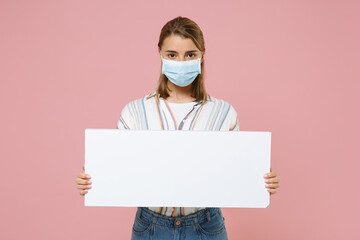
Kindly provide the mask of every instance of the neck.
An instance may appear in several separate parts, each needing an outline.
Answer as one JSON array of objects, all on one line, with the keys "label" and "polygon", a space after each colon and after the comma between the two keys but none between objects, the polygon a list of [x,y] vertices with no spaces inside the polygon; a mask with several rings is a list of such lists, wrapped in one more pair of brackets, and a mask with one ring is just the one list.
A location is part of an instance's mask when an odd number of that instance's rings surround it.
[{"label": "neck", "polygon": [[196,101],[194,100],[196,99],[191,96],[192,90],[192,84],[188,85],[190,86],[182,87],[178,86],[174,84],[170,81],[169,82],[168,80],[167,85],[169,89],[169,94],[170,96],[166,99],[170,102],[180,103]]}]

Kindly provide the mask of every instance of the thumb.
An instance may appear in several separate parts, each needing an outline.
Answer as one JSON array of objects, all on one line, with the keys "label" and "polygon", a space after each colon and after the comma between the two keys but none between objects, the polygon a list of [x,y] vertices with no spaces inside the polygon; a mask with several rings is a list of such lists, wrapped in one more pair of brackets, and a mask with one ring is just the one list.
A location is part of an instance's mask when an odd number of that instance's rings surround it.
[{"label": "thumb", "polygon": [[82,167],[84,171],[85,169],[83,164],[83,167]]}]

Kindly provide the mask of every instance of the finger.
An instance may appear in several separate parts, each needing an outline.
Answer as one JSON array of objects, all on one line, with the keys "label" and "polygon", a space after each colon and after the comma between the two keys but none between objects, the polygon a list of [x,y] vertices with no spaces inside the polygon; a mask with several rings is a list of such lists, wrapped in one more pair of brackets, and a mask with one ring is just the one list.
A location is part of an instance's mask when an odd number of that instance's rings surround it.
[{"label": "finger", "polygon": [[83,172],[79,172],[77,176],[80,178],[85,178],[86,174]]},{"label": "finger", "polygon": [[89,185],[77,185],[77,188],[80,189],[90,189],[93,188]]},{"label": "finger", "polygon": [[266,184],[266,186],[265,184],[266,188],[278,188],[279,186],[279,184]]},{"label": "finger", "polygon": [[280,181],[280,179],[278,178],[268,178],[270,179],[266,179],[265,182],[270,183],[279,183]]},{"label": "finger", "polygon": [[85,173],[86,172],[79,172],[78,177],[81,178],[85,179],[89,179],[92,177],[90,175]]},{"label": "finger", "polygon": [[264,176],[264,178],[272,178],[277,176],[276,172],[268,172],[270,173],[266,173]]},{"label": "finger", "polygon": [[270,194],[271,195],[276,193],[276,190],[274,189],[268,189],[268,191]]},{"label": "finger", "polygon": [[86,172],[79,172],[78,176],[82,178],[90,178],[90,175],[85,173]]},{"label": "finger", "polygon": [[92,182],[89,180],[79,178],[78,177],[76,181],[78,185],[79,184],[90,184],[90,186]]},{"label": "finger", "polygon": [[82,196],[86,194],[88,191],[86,190],[81,190],[80,192],[80,196],[81,194]]}]

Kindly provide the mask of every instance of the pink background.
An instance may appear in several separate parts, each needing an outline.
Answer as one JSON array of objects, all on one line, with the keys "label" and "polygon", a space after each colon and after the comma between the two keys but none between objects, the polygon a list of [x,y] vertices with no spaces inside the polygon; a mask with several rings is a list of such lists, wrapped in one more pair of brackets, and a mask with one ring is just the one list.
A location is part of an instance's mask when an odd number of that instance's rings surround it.
[{"label": "pink background", "polygon": [[198,23],[204,34],[206,47],[206,84],[209,95],[229,101],[238,112],[241,131],[272,131],[272,167],[281,179],[280,188],[271,198],[270,209],[223,208],[229,239],[360,239],[359,222],[360,208],[359,174],[360,160],[359,153],[360,27],[359,1],[267,1],[130,1],[5,1],[0,2],[0,99],[1,119],[0,152],[0,239],[130,239],[136,208],[104,207],[85,207],[83,199],[75,185],[75,179],[84,162],[84,128],[115,128],[121,110],[125,104],[154,90],[160,70],[160,59],[157,52],[157,43],[161,28],[168,21],[178,16],[188,17]]}]

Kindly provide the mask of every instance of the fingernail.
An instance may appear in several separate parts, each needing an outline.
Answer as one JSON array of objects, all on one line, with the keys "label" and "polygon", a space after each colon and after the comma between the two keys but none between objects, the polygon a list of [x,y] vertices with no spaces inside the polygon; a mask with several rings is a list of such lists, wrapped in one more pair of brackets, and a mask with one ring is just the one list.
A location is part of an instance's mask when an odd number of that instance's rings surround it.
[{"label": "fingernail", "polygon": [[86,175],[87,178],[91,178],[90,175]]}]

